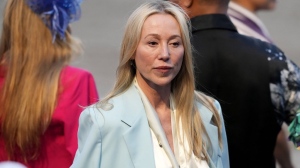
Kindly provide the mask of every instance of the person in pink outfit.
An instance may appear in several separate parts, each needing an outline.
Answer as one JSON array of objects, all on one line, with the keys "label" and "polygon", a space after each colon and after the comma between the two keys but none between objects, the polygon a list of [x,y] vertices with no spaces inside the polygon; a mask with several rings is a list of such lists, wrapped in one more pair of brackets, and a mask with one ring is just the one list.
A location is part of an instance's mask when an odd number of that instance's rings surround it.
[{"label": "person in pink outfit", "polygon": [[0,44],[0,156],[0,162],[9,160],[23,164],[29,168],[69,168],[72,163],[77,147],[77,135],[79,120],[79,116],[85,107],[98,101],[98,94],[93,76],[90,72],[82,69],[68,66],[73,56],[81,53],[81,48],[80,41],[71,36],[71,30],[68,23],[78,20],[80,16],[80,0],[66,0],[62,1],[54,0],[37,0],[8,0],[6,6],[4,13],[3,26]]}]

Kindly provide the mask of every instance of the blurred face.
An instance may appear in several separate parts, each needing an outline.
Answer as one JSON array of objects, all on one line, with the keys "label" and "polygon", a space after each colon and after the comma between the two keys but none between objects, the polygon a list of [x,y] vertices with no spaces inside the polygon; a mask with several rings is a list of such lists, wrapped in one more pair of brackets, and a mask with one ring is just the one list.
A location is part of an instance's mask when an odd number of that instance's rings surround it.
[{"label": "blurred face", "polygon": [[181,36],[179,24],[174,17],[168,14],[155,14],[150,16],[146,19],[142,28],[141,37],[134,57],[136,65],[136,77],[139,84],[142,88],[142,85],[149,86],[153,88],[160,87],[170,87],[172,81],[178,73],[181,67],[184,54],[184,49]]}]

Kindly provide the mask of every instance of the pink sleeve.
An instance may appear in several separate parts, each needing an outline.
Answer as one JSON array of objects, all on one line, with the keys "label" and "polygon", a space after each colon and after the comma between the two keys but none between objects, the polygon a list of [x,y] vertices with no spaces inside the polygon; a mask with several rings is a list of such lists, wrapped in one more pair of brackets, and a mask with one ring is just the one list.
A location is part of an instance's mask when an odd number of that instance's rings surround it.
[{"label": "pink sleeve", "polygon": [[78,145],[77,133],[78,131],[79,117],[84,108],[92,104],[96,103],[99,99],[97,90],[94,79],[91,73],[87,71],[80,69],[71,67],[67,67],[62,73],[61,77],[62,93],[59,99],[59,104],[64,112],[60,116],[64,118],[63,120],[65,125],[64,127],[64,131],[66,146],[67,151],[72,155],[72,158],[74,158]]}]

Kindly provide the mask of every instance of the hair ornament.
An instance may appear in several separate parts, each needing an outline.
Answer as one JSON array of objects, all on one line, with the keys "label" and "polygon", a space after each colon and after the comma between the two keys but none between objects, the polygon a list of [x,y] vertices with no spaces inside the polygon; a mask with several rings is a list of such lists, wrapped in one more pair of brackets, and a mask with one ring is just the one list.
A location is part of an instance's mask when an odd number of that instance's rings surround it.
[{"label": "hair ornament", "polygon": [[57,34],[61,39],[65,40],[65,33],[69,23],[76,21],[80,18],[81,12],[80,5],[82,1],[83,0],[27,0],[27,3],[33,12],[40,16],[43,21],[47,27],[51,30],[53,42],[55,41]]}]

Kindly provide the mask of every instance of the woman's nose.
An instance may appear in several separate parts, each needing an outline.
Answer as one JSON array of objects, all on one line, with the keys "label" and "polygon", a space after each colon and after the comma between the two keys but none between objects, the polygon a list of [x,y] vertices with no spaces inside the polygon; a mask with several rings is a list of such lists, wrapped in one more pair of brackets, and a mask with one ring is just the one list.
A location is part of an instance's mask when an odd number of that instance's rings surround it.
[{"label": "woman's nose", "polygon": [[162,45],[161,50],[161,52],[159,58],[164,60],[168,60],[170,58],[170,54],[169,47],[166,43],[166,45]]}]

